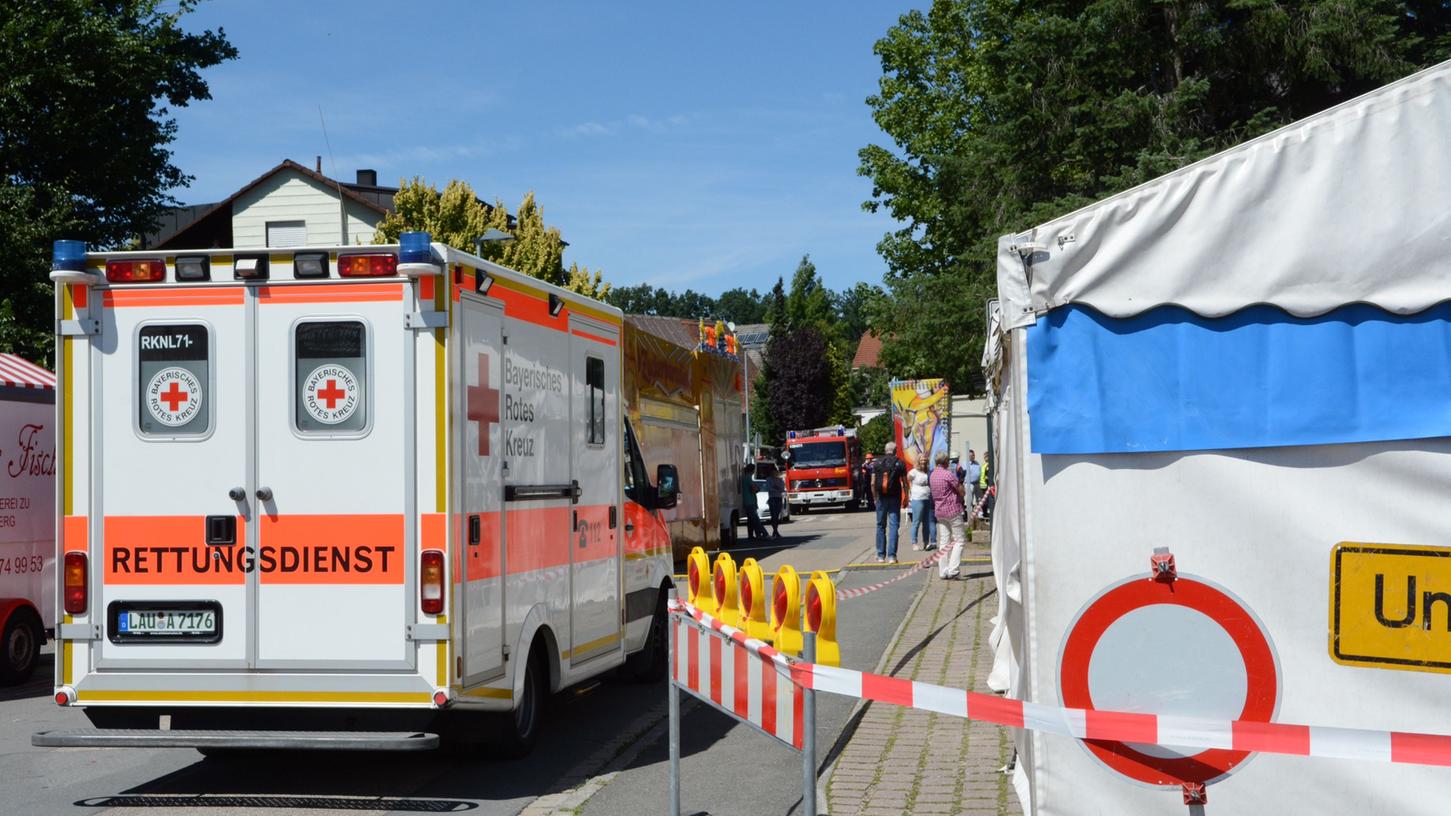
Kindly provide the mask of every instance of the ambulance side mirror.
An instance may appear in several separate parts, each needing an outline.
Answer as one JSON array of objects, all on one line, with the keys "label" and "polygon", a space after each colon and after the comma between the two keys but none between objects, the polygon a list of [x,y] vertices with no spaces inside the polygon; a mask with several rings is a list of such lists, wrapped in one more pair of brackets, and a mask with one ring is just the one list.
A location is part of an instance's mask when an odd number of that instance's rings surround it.
[{"label": "ambulance side mirror", "polygon": [[666,509],[674,507],[677,503],[679,492],[679,479],[676,467],[671,464],[661,464],[657,467],[656,482],[656,499],[655,504],[658,509]]}]

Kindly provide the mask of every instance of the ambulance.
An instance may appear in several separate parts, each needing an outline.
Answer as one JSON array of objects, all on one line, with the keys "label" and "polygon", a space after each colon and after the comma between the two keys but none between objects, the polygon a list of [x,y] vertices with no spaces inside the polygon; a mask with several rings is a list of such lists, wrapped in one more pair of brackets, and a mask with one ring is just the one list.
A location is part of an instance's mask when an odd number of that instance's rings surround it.
[{"label": "ambulance", "polygon": [[671,583],[671,545],[662,513],[676,502],[680,478],[673,464],[659,464],[652,481],[621,405],[621,312],[431,240],[427,233],[406,233],[398,245],[87,254],[81,242],[57,241],[54,263],[59,387],[57,500],[62,552],[55,700],[83,710],[95,728],[34,734],[38,746],[186,746],[209,750],[286,747],[411,750],[488,735],[507,753],[526,754],[538,733],[544,700],[551,692],[618,669],[645,680],[664,675],[664,596]]}]

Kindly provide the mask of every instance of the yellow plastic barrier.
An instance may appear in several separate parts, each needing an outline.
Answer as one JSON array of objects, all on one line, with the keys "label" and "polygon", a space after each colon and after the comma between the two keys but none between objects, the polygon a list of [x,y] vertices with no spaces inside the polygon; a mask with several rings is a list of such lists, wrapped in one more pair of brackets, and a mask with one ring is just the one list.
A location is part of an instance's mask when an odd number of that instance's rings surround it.
[{"label": "yellow plastic barrier", "polygon": [[768,616],[763,571],[756,560],[748,557],[740,564],[739,577],[738,606],[742,622],[739,628],[743,629],[749,637],[768,642],[773,641],[774,633]]},{"label": "yellow plastic barrier", "polygon": [[772,627],[775,634],[774,645],[777,650],[787,654],[800,656],[803,646],[800,609],[801,587],[800,577],[790,565],[783,565],[776,574],[773,581],[772,596]]},{"label": "yellow plastic barrier", "polygon": [[717,610],[714,616],[726,625],[740,628],[741,617],[737,602],[738,583],[736,566],[732,557],[727,553],[722,552],[717,557],[713,571],[712,590]]},{"label": "yellow plastic barrier", "polygon": [[713,616],[717,610],[713,592],[704,585],[710,574],[709,562],[702,547],[697,546],[691,550],[687,558],[687,603]]},{"label": "yellow plastic barrier", "polygon": [[836,590],[832,581],[824,572],[816,571],[811,574],[807,586],[805,600],[806,629],[816,633],[815,652],[815,663],[823,665],[840,666],[840,650],[836,632]]}]

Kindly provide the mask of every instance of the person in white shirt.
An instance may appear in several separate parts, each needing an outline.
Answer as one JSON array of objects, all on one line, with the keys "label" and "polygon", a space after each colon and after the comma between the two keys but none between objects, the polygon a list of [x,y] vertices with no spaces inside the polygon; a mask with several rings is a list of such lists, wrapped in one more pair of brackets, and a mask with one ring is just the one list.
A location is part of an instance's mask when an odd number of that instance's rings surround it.
[{"label": "person in white shirt", "polygon": [[[932,506],[932,498],[930,484],[930,465],[925,454],[919,456],[916,466],[908,473],[911,522],[910,538],[913,543],[913,549],[918,551],[936,549],[937,539],[935,516]],[[918,534],[921,529],[920,541]]]}]

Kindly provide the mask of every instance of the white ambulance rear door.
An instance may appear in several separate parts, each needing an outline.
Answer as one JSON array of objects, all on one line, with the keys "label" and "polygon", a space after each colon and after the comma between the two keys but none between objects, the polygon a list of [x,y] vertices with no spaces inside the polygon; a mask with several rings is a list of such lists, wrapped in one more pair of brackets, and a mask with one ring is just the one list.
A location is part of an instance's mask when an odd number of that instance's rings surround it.
[{"label": "white ambulance rear door", "polygon": [[573,513],[573,543],[570,548],[572,606],[571,619],[571,662],[576,663],[622,649],[621,594],[622,539],[620,533],[621,468],[620,451],[622,423],[619,406],[619,327],[574,315],[570,319],[571,347],[570,365],[572,480],[577,487]]},{"label": "white ambulance rear door", "polygon": [[503,444],[503,305],[465,292],[460,297],[455,336],[455,387],[456,447],[453,454],[460,493],[454,541],[462,543],[455,547],[454,586],[460,588],[455,610],[462,620],[463,685],[470,686],[498,677],[504,669],[504,611]]},{"label": "white ambulance rear door", "polygon": [[397,669],[413,667],[414,657],[405,629],[417,618],[417,596],[413,590],[416,555],[408,543],[415,540],[413,334],[405,325],[412,301],[408,284],[397,280],[331,281],[275,281],[256,287],[255,389],[257,418],[255,503],[258,507],[256,616],[256,667],[275,669]]},{"label": "white ambulance rear door", "polygon": [[76,488],[89,491],[93,536],[91,616],[103,626],[96,668],[245,668],[251,623],[248,612],[247,529],[250,507],[243,492],[248,482],[250,409],[245,362],[248,358],[248,307],[242,285],[116,285],[90,293],[101,300],[101,331],[91,342],[91,485]]}]

